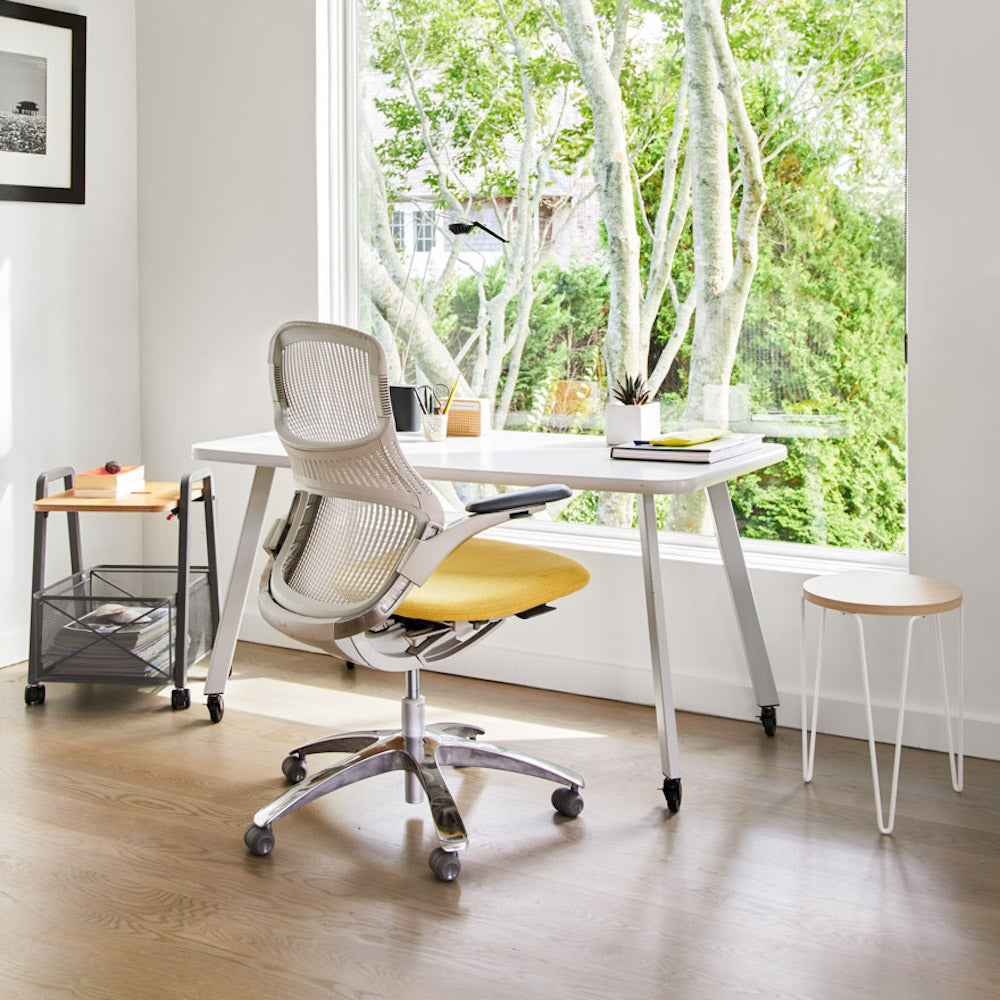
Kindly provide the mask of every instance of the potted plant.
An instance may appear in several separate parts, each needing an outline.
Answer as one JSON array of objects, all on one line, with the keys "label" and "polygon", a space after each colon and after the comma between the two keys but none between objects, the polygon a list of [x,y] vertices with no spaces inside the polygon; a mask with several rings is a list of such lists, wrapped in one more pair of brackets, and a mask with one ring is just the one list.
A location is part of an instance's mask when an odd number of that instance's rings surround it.
[{"label": "potted plant", "polygon": [[640,375],[632,376],[626,375],[623,379],[616,382],[612,391],[613,398],[606,406],[606,438],[609,445],[628,443],[637,440],[650,440],[659,434],[660,412],[659,402],[649,402],[650,394],[644,379]]}]

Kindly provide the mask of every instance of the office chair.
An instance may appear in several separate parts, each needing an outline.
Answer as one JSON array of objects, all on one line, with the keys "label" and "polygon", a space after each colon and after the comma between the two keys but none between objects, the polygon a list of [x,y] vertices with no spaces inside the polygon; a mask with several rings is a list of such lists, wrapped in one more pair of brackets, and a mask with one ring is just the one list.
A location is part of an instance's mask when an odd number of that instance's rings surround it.
[{"label": "office chair", "polygon": [[[543,549],[472,537],[489,527],[542,510],[547,502],[570,496],[566,486],[542,486],[467,504],[469,515],[447,525],[437,495],[410,466],[397,442],[389,399],[386,359],[380,344],[371,336],[339,326],[301,322],[280,327],[270,346],[275,426],[289,457],[297,489],[288,516],[275,524],[264,545],[270,556],[257,599],[264,618],[283,634],[356,664],[405,674],[401,730],[353,732],[317,740],[293,749],[281,765],[292,788],[256,813],[243,839],[253,855],[266,856],[274,848],[273,822],[334,789],[392,770],[405,771],[405,801],[418,804],[426,793],[440,844],[429,856],[430,868],[442,882],[456,879],[461,869],[458,853],[468,845],[465,826],[440,770],[441,765],[485,767],[518,772],[558,783],[551,800],[556,811],[571,818],[581,813],[583,779],[574,771],[480,741],[481,728],[455,723],[426,725],[418,672],[481,640],[508,617],[528,618],[553,609],[548,603],[584,587],[590,573],[575,561]],[[346,760],[307,779],[306,756],[333,751],[351,754]]]}]

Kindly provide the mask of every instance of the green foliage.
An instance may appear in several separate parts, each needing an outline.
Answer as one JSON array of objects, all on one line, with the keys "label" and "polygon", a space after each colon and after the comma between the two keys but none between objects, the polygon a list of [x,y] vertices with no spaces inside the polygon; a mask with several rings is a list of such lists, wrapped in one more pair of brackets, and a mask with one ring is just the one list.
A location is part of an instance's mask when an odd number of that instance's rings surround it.
[{"label": "green foliage", "polygon": [[[550,264],[541,270],[536,280],[536,295],[530,315],[531,331],[522,356],[512,406],[514,412],[534,412],[540,427],[544,401],[551,398],[555,380],[599,380],[600,348],[606,326],[608,296],[607,275],[602,268],[592,263],[563,268]],[[476,278],[470,277],[459,281],[438,300],[437,329],[447,331],[445,341],[454,355],[475,331],[479,306],[479,296]],[[487,295],[495,293],[502,281],[502,265],[498,264],[486,272],[484,286]],[[471,370],[472,358],[467,354],[463,367],[467,375]],[[512,317],[517,304],[508,305]]]},{"label": "green foliage", "polygon": [[[761,146],[768,192],[760,227],[757,271],[746,312],[732,380],[749,388],[751,413],[767,412],[785,427],[788,461],[733,483],[733,502],[745,536],[896,551],[905,545],[905,371],[903,360],[905,253],[902,210],[903,0],[775,0],[723,0],[723,14],[743,81],[744,98]],[[427,143],[447,151],[469,182],[455,196],[482,202],[513,195],[512,149],[524,128],[521,83],[530,80],[551,167],[558,177],[579,177],[593,152],[593,112],[549,17],[557,7],[527,0],[500,7],[495,0],[366,0],[371,64],[388,84],[373,100],[386,125],[377,149],[390,183],[435,187],[441,180],[427,154]],[[635,174],[642,271],[648,273],[653,221],[664,194],[662,163],[674,123],[675,99],[683,64],[682,0],[632,0],[630,45],[619,77]],[[557,380],[599,378],[609,296],[604,268],[563,263],[540,272],[511,409],[543,427]],[[464,278],[438,296],[437,331],[455,357],[476,331],[480,299],[476,279]],[[674,262],[673,278],[679,300],[692,288],[694,265],[688,219]],[[690,341],[681,350],[660,392],[681,402],[687,393]],[[668,296],[652,328],[650,364],[677,322]],[[581,494],[563,512],[564,521],[594,522],[599,512],[597,495]],[[618,0],[593,0],[603,38],[611,38]],[[504,283],[501,264],[481,276],[488,296]],[[508,30],[513,23],[526,60],[523,79]],[[740,177],[735,147],[732,151],[735,219]],[[475,358],[474,345],[461,362],[468,375]]]},{"label": "green foliage", "polygon": [[[726,12],[730,38],[744,78],[744,97],[762,145],[768,194],[760,227],[757,273],[746,310],[733,381],[749,387],[751,412],[771,411],[772,422],[785,423],[789,458],[779,466],[733,483],[733,498],[745,536],[871,549],[898,550],[905,545],[905,369],[903,361],[905,248],[901,208],[902,4],[899,0],[866,0],[846,8],[820,0],[787,0],[764,7],[749,0],[732,0]],[[684,395],[689,347],[684,347],[663,389]],[[675,316],[666,302],[654,330],[654,352],[671,330]],[[643,189],[647,210],[656,209],[660,178],[652,174]],[[812,102],[791,95],[808,72]],[[681,243],[677,272],[689,272],[689,244]]]},{"label": "green foliage", "polygon": [[[905,367],[903,358],[905,257],[903,222],[899,214],[881,214],[838,176],[842,150],[830,143],[816,147],[807,136],[792,140],[779,128],[774,135],[788,144],[766,167],[769,196],[762,218],[757,272],[747,307],[734,379],[750,388],[751,410],[781,411],[793,434],[834,434],[831,438],[786,437],[790,457],[780,467],[733,483],[733,497],[744,535],[877,550],[901,550],[905,544]],[[767,108],[780,108],[780,102],[772,101],[772,81],[757,79],[746,88],[759,121],[766,121]]]},{"label": "green foliage", "polygon": [[[757,284],[747,311],[748,325],[766,316],[771,338],[781,343],[791,371],[801,376],[802,397],[782,400],[784,413],[840,416],[832,426],[837,437],[826,439],[786,439],[790,458],[767,476],[745,477],[734,485],[734,502],[749,537],[776,537],[788,540],[884,550],[901,550],[905,541],[905,371],[903,359],[903,277],[892,261],[875,251],[889,227],[885,220],[871,220],[833,195],[830,209],[836,225],[819,240],[807,229],[787,232],[794,244],[782,251],[769,241],[759,267]],[[760,388],[746,364],[741,375],[750,384],[752,401]],[[815,419],[811,429],[822,432],[824,424]],[[901,223],[897,222],[896,240],[902,242]]]},{"label": "green foliage", "polygon": [[[429,144],[438,151],[446,150],[454,167],[477,182],[469,187],[451,191],[457,198],[514,196],[516,175],[510,167],[510,139],[524,132],[520,68],[511,40],[496,0],[364,0],[364,20],[367,26],[366,60],[384,81],[373,100],[387,127],[387,137],[376,144],[377,153],[389,179],[401,185],[423,164],[423,183],[436,191],[438,183],[449,183],[424,156]],[[526,54],[523,73],[530,81],[541,126],[552,143],[552,165],[568,170],[589,152],[589,146],[555,124],[560,106],[559,94],[574,75],[572,64],[562,56],[542,5],[528,2],[511,14]]]},{"label": "green foliage", "polygon": [[531,333],[525,347],[513,399],[513,409],[517,410],[525,401],[534,400],[540,385],[551,386],[556,379],[601,381],[601,346],[606,327],[608,302],[607,274],[593,263],[562,269],[553,264],[543,269],[539,283],[548,293],[537,297],[533,305],[531,316]]},{"label": "green foliage", "polygon": [[598,515],[599,493],[592,491],[580,491],[562,511],[559,518],[560,522],[572,524],[598,524]]}]

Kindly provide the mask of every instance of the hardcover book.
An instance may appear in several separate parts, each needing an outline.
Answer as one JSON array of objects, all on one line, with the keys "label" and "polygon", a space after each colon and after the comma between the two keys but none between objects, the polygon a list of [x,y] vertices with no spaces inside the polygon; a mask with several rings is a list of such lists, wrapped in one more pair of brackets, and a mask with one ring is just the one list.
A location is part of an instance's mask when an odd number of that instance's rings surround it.
[{"label": "hardcover book", "polygon": [[134,465],[124,466],[116,473],[110,473],[103,466],[76,474],[74,481],[74,496],[81,498],[117,498],[145,489],[144,465]]},{"label": "hardcover book", "polygon": [[710,441],[686,446],[675,446],[655,445],[648,442],[638,442],[628,445],[616,445],[611,448],[611,457],[615,459],[700,463],[708,463],[736,457],[759,448],[763,441],[763,434],[729,433]]}]

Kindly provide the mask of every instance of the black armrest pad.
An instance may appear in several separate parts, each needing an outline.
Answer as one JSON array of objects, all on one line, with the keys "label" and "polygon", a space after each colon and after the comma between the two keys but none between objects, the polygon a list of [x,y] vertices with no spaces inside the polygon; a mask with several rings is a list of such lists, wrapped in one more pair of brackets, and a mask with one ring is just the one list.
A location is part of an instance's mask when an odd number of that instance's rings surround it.
[{"label": "black armrest pad", "polygon": [[551,484],[528,489],[468,503],[465,509],[474,514],[485,514],[530,507],[545,504],[553,501],[565,499],[571,496],[571,490],[562,484]]}]

